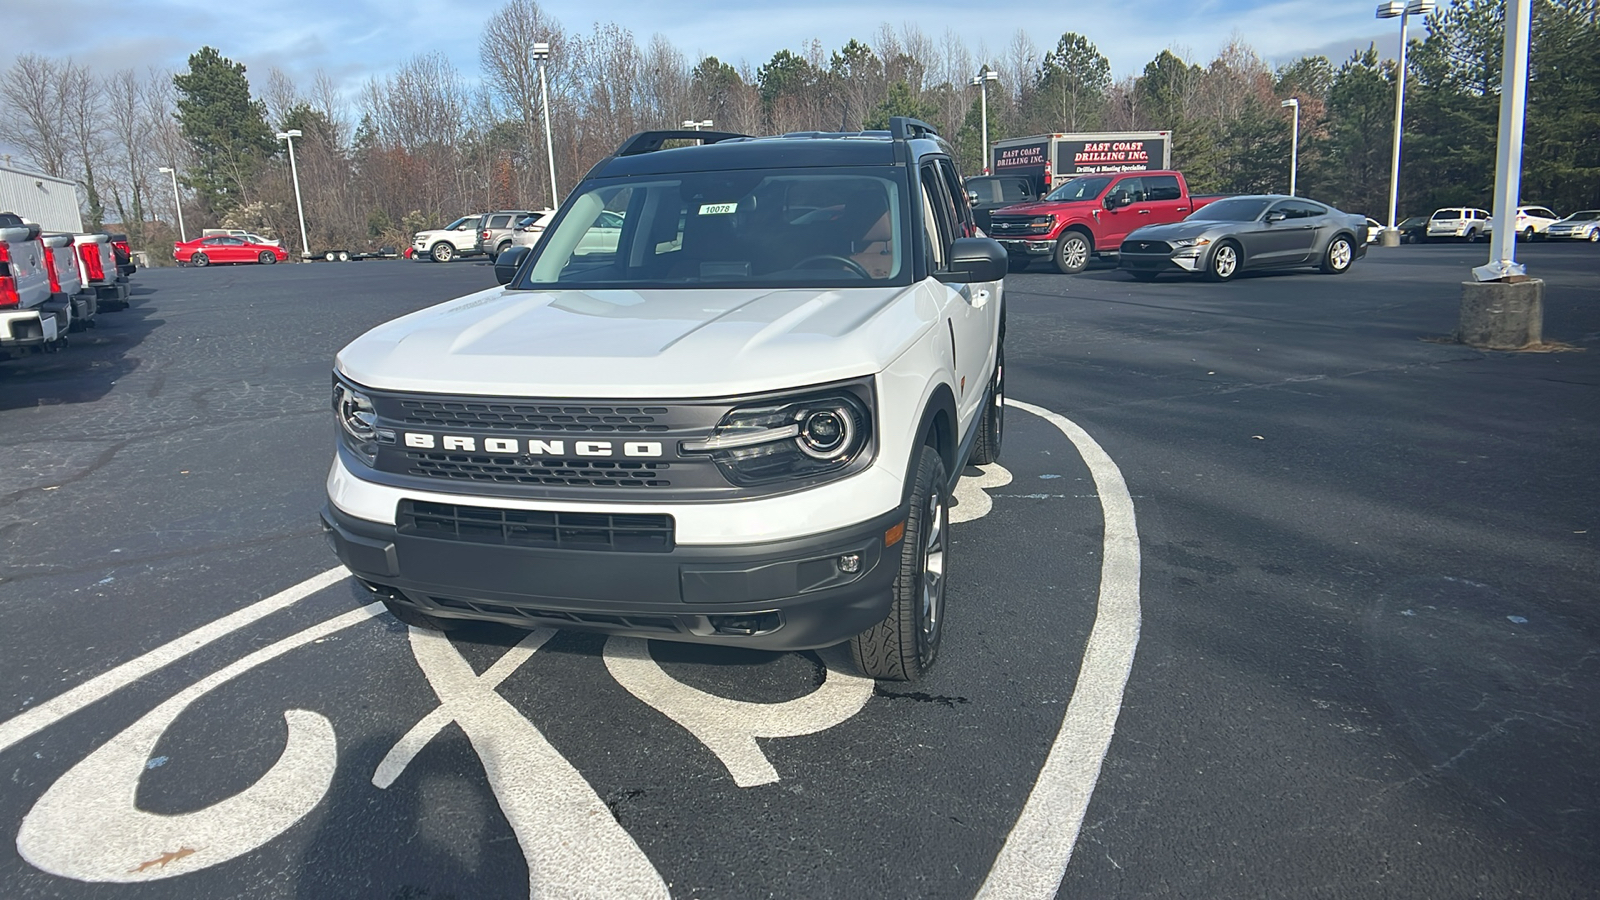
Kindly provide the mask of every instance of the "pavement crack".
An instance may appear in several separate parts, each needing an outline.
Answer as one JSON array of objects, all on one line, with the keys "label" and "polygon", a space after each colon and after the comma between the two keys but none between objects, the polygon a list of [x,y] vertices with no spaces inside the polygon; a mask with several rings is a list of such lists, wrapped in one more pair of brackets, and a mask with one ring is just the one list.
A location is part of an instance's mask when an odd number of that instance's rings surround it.
[{"label": "pavement crack", "polygon": [[965,704],[969,702],[967,698],[956,696],[935,695],[922,692],[892,692],[880,685],[876,685],[873,692],[877,696],[889,699],[906,699],[922,703],[936,703],[952,708],[958,704]]}]

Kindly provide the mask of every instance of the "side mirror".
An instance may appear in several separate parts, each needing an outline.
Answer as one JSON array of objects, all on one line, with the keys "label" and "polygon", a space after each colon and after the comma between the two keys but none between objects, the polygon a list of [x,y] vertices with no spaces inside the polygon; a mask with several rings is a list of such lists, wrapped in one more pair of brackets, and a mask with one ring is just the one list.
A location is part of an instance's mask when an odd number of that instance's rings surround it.
[{"label": "side mirror", "polygon": [[967,195],[970,205],[976,206],[979,202],[979,196],[977,192],[968,190]]},{"label": "side mirror", "polygon": [[949,283],[965,283],[999,281],[1008,273],[1007,251],[999,242],[989,238],[974,238],[958,238],[952,242],[949,266],[949,271],[938,275],[939,280]]},{"label": "side mirror", "polygon": [[524,259],[530,253],[530,248],[522,246],[514,246],[509,248],[495,259],[494,267],[497,280],[499,284],[504,285],[510,283]]},{"label": "side mirror", "polygon": [[1287,218],[1286,214],[1280,211],[1273,211],[1266,214],[1265,221],[1267,224],[1271,224],[1283,221]]},{"label": "side mirror", "polygon": [[1132,201],[1130,196],[1126,192],[1119,191],[1107,195],[1104,201],[1104,207],[1108,210],[1115,210],[1130,205]]}]

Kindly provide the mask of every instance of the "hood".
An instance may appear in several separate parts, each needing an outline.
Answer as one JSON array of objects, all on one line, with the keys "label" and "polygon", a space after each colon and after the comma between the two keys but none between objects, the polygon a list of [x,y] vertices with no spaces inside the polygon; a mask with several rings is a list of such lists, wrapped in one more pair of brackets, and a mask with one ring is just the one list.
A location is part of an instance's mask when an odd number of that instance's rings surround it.
[{"label": "hood", "polygon": [[621,398],[709,397],[777,390],[863,376],[881,371],[938,320],[927,288],[916,286],[887,288],[735,290],[509,290],[497,287],[413,313],[375,328],[345,347],[337,357],[337,369],[358,384],[381,389],[502,396]]},{"label": "hood", "polygon": [[1228,231],[1243,223],[1236,223],[1201,220],[1145,226],[1136,229],[1127,236],[1126,240],[1144,239],[1169,241],[1177,239],[1197,237],[1211,231]]},{"label": "hood", "polygon": [[1058,201],[1041,200],[1021,203],[993,210],[992,215],[1045,215],[1060,212],[1065,210],[1100,207],[1101,203],[1097,198],[1093,200]]}]

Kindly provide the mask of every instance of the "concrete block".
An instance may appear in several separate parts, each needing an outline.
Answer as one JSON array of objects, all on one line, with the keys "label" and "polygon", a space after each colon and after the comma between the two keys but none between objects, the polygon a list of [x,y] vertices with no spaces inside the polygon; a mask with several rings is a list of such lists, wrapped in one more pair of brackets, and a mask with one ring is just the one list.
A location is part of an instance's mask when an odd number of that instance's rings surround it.
[{"label": "concrete block", "polygon": [[1380,231],[1379,241],[1379,245],[1383,247],[1395,247],[1401,244],[1399,229],[1391,229],[1385,228]]},{"label": "concrete block", "polygon": [[1482,349],[1515,350],[1542,343],[1542,298],[1544,282],[1539,278],[1519,282],[1463,282],[1458,338],[1462,343]]}]

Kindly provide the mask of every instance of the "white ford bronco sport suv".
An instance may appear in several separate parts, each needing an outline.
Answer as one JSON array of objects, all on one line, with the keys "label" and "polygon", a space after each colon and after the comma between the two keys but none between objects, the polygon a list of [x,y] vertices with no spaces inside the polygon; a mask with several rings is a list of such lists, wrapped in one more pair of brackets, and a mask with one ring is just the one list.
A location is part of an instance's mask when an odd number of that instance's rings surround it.
[{"label": "white ford bronco sport suv", "polygon": [[896,117],[887,132],[791,134],[767,139],[703,131],[642,132],[594,167],[564,204],[537,246],[508,249],[494,267],[501,285],[404,316],[361,335],[337,355],[332,391],[338,441],[322,517],[337,555],[404,623],[438,629],[471,619],[773,650],[813,649],[849,640],[861,671],[876,678],[915,679],[933,662],[943,633],[949,498],[963,467],[997,459],[1003,427],[1004,249],[975,230],[950,148],[926,123]]}]

